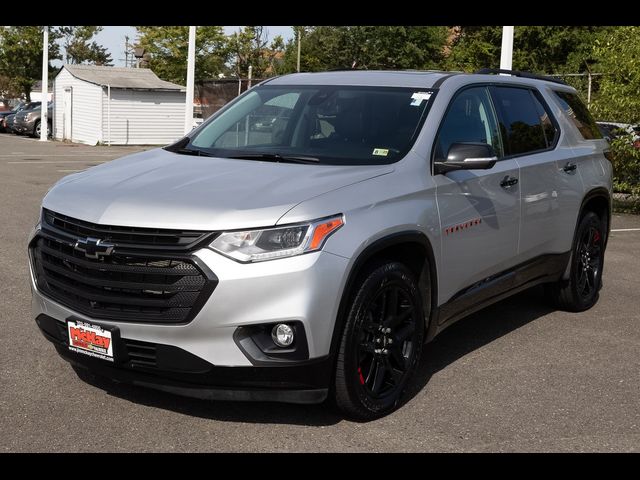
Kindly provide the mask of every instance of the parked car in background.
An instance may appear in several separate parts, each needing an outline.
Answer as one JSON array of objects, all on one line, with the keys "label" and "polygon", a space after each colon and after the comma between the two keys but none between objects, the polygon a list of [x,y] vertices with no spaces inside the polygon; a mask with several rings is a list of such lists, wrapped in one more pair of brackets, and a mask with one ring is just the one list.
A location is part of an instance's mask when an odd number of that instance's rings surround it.
[{"label": "parked car in background", "polygon": [[15,115],[19,111],[23,110],[28,103],[26,102],[19,102],[13,109],[5,111],[0,112],[0,132],[6,132],[8,131],[5,126],[5,118],[11,115]]},{"label": "parked car in background", "polygon": [[16,115],[21,112],[28,111],[33,109],[40,108],[41,102],[28,102],[22,106],[22,108],[18,110],[14,113],[10,113],[6,118],[6,122],[3,122],[3,125],[6,124],[4,127],[5,131],[12,133],[20,133],[15,131],[15,125]]},{"label": "parked car in background", "polygon": [[629,135],[631,136],[634,147],[640,149],[640,124],[632,124],[613,122],[596,122],[599,129],[604,138],[605,138],[609,141],[613,140],[622,136]]},{"label": "parked car in background", "polygon": [[10,111],[11,110],[11,106],[9,100],[7,99],[0,99],[0,112]]},{"label": "parked car in background", "polygon": [[[39,105],[28,110],[26,109],[19,112],[16,115],[13,127],[14,132],[20,134],[27,134],[36,137],[40,137],[41,119],[41,102],[33,102]],[[49,136],[51,134],[52,128],[53,103],[49,101],[48,106],[47,120]]]},{"label": "parked car in background", "polygon": [[2,119],[2,130],[5,132],[9,133],[13,133],[13,126],[15,119],[16,113],[8,115]]}]

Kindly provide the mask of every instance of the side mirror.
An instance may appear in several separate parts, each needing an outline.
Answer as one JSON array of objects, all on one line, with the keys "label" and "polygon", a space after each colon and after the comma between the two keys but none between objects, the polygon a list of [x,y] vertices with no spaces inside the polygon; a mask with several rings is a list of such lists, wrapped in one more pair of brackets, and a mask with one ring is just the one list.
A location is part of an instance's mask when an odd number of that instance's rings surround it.
[{"label": "side mirror", "polygon": [[438,161],[434,162],[434,170],[435,174],[445,174],[450,171],[459,170],[488,169],[492,168],[498,159],[494,149],[490,145],[483,143],[453,143],[449,150],[446,161]]}]

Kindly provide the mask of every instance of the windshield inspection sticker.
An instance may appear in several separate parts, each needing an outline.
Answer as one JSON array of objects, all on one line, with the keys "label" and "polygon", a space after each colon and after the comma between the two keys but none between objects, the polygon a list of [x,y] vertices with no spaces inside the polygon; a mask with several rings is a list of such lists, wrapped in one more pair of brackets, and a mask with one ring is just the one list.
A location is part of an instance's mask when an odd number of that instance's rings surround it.
[{"label": "windshield inspection sticker", "polygon": [[389,152],[389,149],[375,148],[372,153],[372,155],[381,156],[387,156]]},{"label": "windshield inspection sticker", "polygon": [[412,100],[410,104],[412,106],[420,106],[421,104],[424,100],[428,100],[432,94],[431,92],[416,92],[412,94],[411,98]]}]

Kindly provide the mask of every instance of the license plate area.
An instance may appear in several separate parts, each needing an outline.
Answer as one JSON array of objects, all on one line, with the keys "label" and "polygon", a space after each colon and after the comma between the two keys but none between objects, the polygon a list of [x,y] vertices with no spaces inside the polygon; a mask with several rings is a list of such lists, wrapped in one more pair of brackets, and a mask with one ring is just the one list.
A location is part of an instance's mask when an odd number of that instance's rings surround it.
[{"label": "license plate area", "polygon": [[119,329],[116,327],[103,325],[92,322],[87,322],[78,319],[70,318],[66,320],[68,349],[73,352],[103,361],[115,363],[118,357],[117,353],[120,340]]}]

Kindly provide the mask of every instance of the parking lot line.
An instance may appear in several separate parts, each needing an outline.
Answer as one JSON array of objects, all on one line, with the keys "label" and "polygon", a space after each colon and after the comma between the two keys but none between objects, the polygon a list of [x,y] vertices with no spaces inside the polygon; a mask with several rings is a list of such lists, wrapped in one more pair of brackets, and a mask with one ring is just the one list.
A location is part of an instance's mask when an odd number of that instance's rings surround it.
[{"label": "parking lot line", "polygon": [[87,163],[94,164],[101,163],[105,163],[109,160],[102,161],[96,160],[72,160],[64,161],[66,160],[54,161],[42,161],[35,160],[31,161],[11,161],[6,164],[27,164],[31,165],[54,164],[62,164],[75,163],[82,164]]},{"label": "parking lot line", "polygon": [[[90,154],[93,157],[97,156],[102,157],[112,157],[115,155],[112,153],[100,153],[86,152],[88,153],[70,154],[37,154],[34,156],[46,158],[47,157],[85,157]],[[0,157],[6,157],[11,158],[24,156],[26,154],[0,154]]]},{"label": "parking lot line", "polygon": [[625,232],[640,231],[640,228],[628,228],[624,229],[612,229],[611,232]]}]

